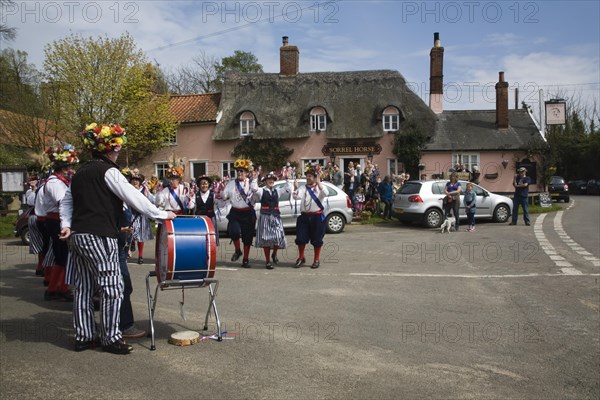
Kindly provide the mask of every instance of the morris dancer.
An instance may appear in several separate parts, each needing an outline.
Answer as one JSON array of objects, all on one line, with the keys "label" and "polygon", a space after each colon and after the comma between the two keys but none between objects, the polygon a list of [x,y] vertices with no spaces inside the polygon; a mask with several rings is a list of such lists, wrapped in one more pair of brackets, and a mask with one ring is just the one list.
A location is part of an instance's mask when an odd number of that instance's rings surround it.
[{"label": "morris dancer", "polygon": [[[150,222],[148,218],[134,210],[132,210],[133,221],[132,232],[132,248],[137,244],[138,254],[137,264],[143,264],[143,253],[145,241],[154,239],[151,228]],[[140,174],[138,169],[132,169],[129,177],[130,183],[139,191],[152,202],[154,202],[154,196],[143,183],[145,181],[144,176]]]},{"label": "morris dancer", "polygon": [[[276,177],[272,171],[264,177],[265,186],[258,189],[255,195],[255,199],[261,202],[261,207],[258,222],[256,241],[256,246],[263,248],[265,256],[265,267],[268,269],[273,269],[273,264],[278,264],[278,260],[277,253],[278,249],[286,249],[287,243],[279,208],[279,198],[282,193],[291,193],[291,188],[288,184],[274,190],[274,184]],[[271,261],[271,248],[272,250],[272,264]]]},{"label": "morris dancer", "polygon": [[75,300],[73,310],[73,320],[75,331],[75,351],[81,351],[95,347],[96,327],[92,297],[98,286],[100,293],[100,338],[104,351],[119,354],[127,354],[134,348],[123,341],[119,325],[124,286],[119,264],[118,247],[119,221],[123,211],[123,201],[133,208],[147,216],[156,219],[173,219],[176,215],[172,212],[159,210],[145,197],[128,183],[116,163],[121,147],[127,142],[124,129],[117,124],[101,125],[92,122],[80,135],[86,148],[91,151],[92,159],[80,168],[74,179],[61,204],[61,239],[70,239],[70,270],[67,277],[75,284]]},{"label": "morris dancer", "polygon": [[193,209],[195,206],[195,197],[190,193],[189,184],[181,184],[184,172],[183,166],[173,166],[166,170],[166,175],[170,184],[157,193],[155,203],[158,207],[167,211],[172,211],[177,215],[186,215],[189,209]]},{"label": "morris dancer", "polygon": [[199,215],[206,216],[211,219],[214,227],[215,233],[216,244],[219,245],[219,235],[215,211],[215,193],[210,189],[212,185],[212,179],[205,175],[198,178],[196,182],[198,189],[195,194],[195,202],[196,206],[195,211],[195,215]]},{"label": "morris dancer", "polygon": [[293,197],[297,200],[301,200],[301,215],[297,218],[296,225],[296,238],[295,242],[298,246],[299,254],[294,267],[298,268],[305,263],[305,258],[304,253],[306,244],[310,241],[314,248],[314,261],[311,268],[315,269],[320,266],[320,254],[325,233],[325,222],[324,207],[322,203],[328,194],[328,190],[320,181],[319,174],[315,168],[311,166],[305,170],[306,181],[306,185],[299,188],[297,180],[294,181],[294,188]]},{"label": "morris dancer", "polygon": [[65,195],[70,183],[71,177],[74,173],[74,167],[79,161],[76,151],[71,144],[47,149],[46,153],[51,161],[53,171],[38,195],[43,197],[43,210],[41,214],[45,214],[44,228],[49,238],[49,242],[54,256],[54,264],[46,269],[49,284],[44,296],[45,300],[65,299],[72,302],[73,296],[69,287],[65,282],[65,274],[68,257],[68,247],[66,242],[59,240],[60,228],[59,206]]},{"label": "morris dancer", "polygon": [[248,178],[248,175],[252,166],[252,162],[247,159],[237,159],[234,164],[237,175],[236,179],[229,182],[218,196],[222,199],[230,201],[232,207],[227,217],[229,221],[228,226],[228,233],[234,243],[235,251],[231,258],[232,263],[236,261],[243,255],[240,246],[240,237],[244,245],[242,267],[246,268],[250,268],[249,259],[249,254],[255,232],[256,215],[254,209],[253,195],[258,189],[256,180]]}]

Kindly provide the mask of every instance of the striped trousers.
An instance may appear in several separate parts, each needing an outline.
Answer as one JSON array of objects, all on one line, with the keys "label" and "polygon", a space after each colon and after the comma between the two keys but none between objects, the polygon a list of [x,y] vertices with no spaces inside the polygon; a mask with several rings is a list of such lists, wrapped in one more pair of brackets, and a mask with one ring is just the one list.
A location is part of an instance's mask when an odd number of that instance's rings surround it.
[{"label": "striped trousers", "polygon": [[92,296],[97,288],[100,293],[100,337],[103,345],[108,345],[122,338],[122,334],[119,329],[120,315],[120,310],[123,298],[124,286],[119,264],[117,239],[103,237],[91,234],[75,233],[70,237],[70,262],[73,269],[73,282],[75,286],[73,308],[73,318],[75,333],[75,339],[81,341],[90,341],[95,339],[95,323]]}]

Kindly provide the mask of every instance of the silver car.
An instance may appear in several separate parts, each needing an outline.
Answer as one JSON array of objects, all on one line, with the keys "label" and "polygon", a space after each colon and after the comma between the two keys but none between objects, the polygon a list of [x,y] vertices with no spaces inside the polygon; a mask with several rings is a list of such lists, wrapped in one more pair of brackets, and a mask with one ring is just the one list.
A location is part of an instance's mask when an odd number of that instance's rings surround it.
[{"label": "silver car", "polygon": [[[328,182],[322,182],[328,189],[328,197],[323,201],[324,211],[326,218],[326,225],[327,233],[341,233],[344,229],[345,225],[352,222],[353,214],[351,207],[351,200],[345,192]],[[285,193],[280,196],[279,203],[279,207],[283,224],[285,229],[295,229],[296,224],[296,220],[300,213],[300,201],[292,199],[289,193]],[[220,232],[226,232],[228,221],[226,217],[231,206],[228,201],[224,205],[216,210],[218,228]],[[286,185],[286,181],[281,180],[274,183],[274,187],[277,188]],[[298,186],[306,185],[306,179],[298,179]],[[255,208],[258,217],[260,209],[260,203],[256,203]]]},{"label": "silver car", "polygon": [[[445,196],[444,189],[447,181],[433,180],[429,181],[407,181],[394,196],[392,209],[396,217],[402,222],[410,222],[417,221],[423,223],[424,227],[438,228],[444,220],[442,203]],[[477,196],[475,219],[490,218],[496,222],[507,222],[512,212],[512,199],[488,191],[479,185],[473,184],[473,190]],[[460,195],[460,219],[467,219],[463,201],[464,195]],[[468,182],[460,181],[464,193]]]}]

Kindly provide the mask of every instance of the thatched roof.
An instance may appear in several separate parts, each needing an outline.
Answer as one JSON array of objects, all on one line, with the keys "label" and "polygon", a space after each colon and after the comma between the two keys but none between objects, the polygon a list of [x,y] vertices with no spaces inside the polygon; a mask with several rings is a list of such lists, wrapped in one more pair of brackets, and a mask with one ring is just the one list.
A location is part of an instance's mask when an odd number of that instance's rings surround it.
[{"label": "thatched roof", "polygon": [[253,137],[259,139],[278,138],[285,139],[304,138],[310,135],[310,111],[313,107],[322,106],[327,111],[327,128],[325,134],[328,139],[352,139],[377,138],[384,135],[381,119],[383,110],[389,106],[396,106],[401,112],[401,130],[403,121],[415,121],[432,130],[436,117],[426,104],[413,92],[409,89],[403,76],[398,71],[384,70],[371,71],[339,72],[302,73],[294,76],[282,76],[276,73],[231,73],[226,76],[219,107],[221,115],[213,134],[213,140],[231,140],[240,138],[239,118],[244,111],[251,111],[256,117],[256,129]]},{"label": "thatched roof", "polygon": [[526,109],[508,110],[509,120],[509,129],[498,129],[495,123],[496,117],[496,110],[445,111],[438,115],[438,121],[436,126],[435,133],[426,147],[426,151],[469,151],[496,150],[500,149],[509,150],[526,149],[533,142],[543,140],[541,133],[529,113]]}]

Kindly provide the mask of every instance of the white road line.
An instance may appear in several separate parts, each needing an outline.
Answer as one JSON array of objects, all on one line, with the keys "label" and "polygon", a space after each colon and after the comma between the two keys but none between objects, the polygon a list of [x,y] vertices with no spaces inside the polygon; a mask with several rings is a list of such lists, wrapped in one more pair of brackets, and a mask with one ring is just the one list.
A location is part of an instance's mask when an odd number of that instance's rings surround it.
[{"label": "white road line", "polygon": [[575,271],[569,271],[561,273],[551,274],[550,273],[544,274],[533,273],[531,274],[506,274],[502,275],[498,274],[478,275],[452,274],[435,274],[413,273],[375,273],[377,272],[369,273],[350,273],[349,276],[378,277],[412,277],[435,278],[460,278],[477,279],[500,278],[500,279],[507,278],[524,278],[547,277],[563,277],[569,275],[575,275],[587,277],[590,276],[600,276],[600,273],[583,273],[574,269],[569,269]]},{"label": "white road line", "polygon": [[[545,219],[547,214],[540,214],[536,219],[534,226],[534,233],[536,238],[540,244],[541,247],[544,251],[555,264],[558,267],[564,267],[560,270],[566,275],[575,275],[577,271],[580,275],[581,272],[571,267],[573,266],[567,261],[562,256],[558,255],[553,246],[550,244],[543,231],[543,222]],[[557,216],[555,216],[554,225],[556,230],[557,222]]]},{"label": "white road line", "polygon": [[[558,211],[554,223],[555,230],[564,243],[568,245],[573,251],[582,256],[585,260],[590,262],[595,266],[600,266],[600,259],[594,256],[582,247],[569,236],[566,232],[563,227],[562,222],[563,211]],[[575,202],[573,200],[567,210],[573,206]]]}]

